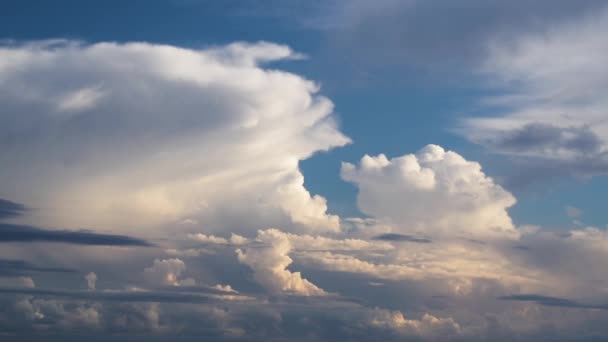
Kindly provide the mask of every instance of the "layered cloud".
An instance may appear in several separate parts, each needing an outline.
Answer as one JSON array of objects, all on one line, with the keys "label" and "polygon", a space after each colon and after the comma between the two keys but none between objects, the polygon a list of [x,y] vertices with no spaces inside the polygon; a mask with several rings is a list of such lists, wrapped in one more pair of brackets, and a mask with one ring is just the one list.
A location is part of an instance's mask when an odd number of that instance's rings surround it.
[{"label": "layered cloud", "polygon": [[349,140],[337,130],[332,114],[332,102],[319,94],[317,85],[297,75],[265,67],[264,63],[300,57],[287,47],[269,43],[237,43],[223,47],[197,50],[142,43],[101,43],[89,45],[71,41],[46,41],[29,44],[2,46],[0,52],[0,99],[4,105],[0,119],[2,179],[12,179],[0,187],[1,196],[38,208],[25,220],[52,226],[125,229],[156,227],[189,219],[219,229],[238,226],[255,231],[264,223],[314,230],[338,230],[338,218],[327,214],[325,199],[313,196],[304,188],[297,162],[316,152],[347,144]]}]

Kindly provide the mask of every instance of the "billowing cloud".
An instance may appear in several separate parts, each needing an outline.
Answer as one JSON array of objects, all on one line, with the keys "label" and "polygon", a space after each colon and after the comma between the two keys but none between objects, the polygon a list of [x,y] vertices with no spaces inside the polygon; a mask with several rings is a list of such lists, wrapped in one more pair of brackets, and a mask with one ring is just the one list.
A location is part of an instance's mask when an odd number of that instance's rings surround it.
[{"label": "billowing cloud", "polygon": [[87,283],[87,288],[90,290],[95,290],[96,288],[97,277],[96,273],[92,272],[88,272],[84,277]]},{"label": "billowing cloud", "polygon": [[239,249],[236,250],[239,262],[247,265],[253,270],[255,279],[271,293],[290,293],[298,295],[311,296],[315,296],[326,295],[325,291],[309,281],[303,278],[300,272],[291,272],[286,268],[293,262],[288,253],[293,249],[291,243],[288,237],[282,232],[275,229],[269,229],[267,230],[259,231],[255,240],[263,245],[256,248],[256,246],[250,247],[245,250]]},{"label": "billowing cloud", "polygon": [[222,47],[196,50],[144,43],[100,43],[89,45],[71,41],[49,41],[0,47],[0,100],[5,108],[0,115],[0,147],[1,179],[12,179],[0,185],[0,194],[38,209],[23,219],[31,223],[70,228],[79,227],[125,229],[153,228],[185,220],[194,220],[215,230],[238,226],[251,231],[270,225],[323,231],[339,229],[338,217],[326,214],[326,199],[308,194],[297,163],[315,152],[346,144],[350,141],[337,130],[332,114],[332,102],[318,94],[318,85],[297,75],[264,67],[263,63],[300,57],[288,47],[264,42],[253,44],[237,43]]},{"label": "billowing cloud", "polygon": [[358,166],[348,163],[342,163],[341,175],[344,180],[354,183],[359,189],[357,200],[358,206],[364,213],[377,219],[386,220],[393,224],[396,232],[411,233],[419,233],[423,235],[518,236],[506,209],[515,204],[515,198],[483,173],[479,163],[468,161],[455,152],[447,151],[436,145],[428,145],[417,153],[389,159],[383,154],[374,157],[364,156]]},{"label": "billowing cloud", "polygon": [[187,286],[195,284],[195,280],[191,278],[182,279],[181,276],[186,269],[185,263],[181,260],[177,258],[173,258],[171,259],[155,259],[152,266],[144,269],[144,277],[148,283],[154,286],[164,285],[171,286],[178,286],[183,285]]},{"label": "billowing cloud", "polygon": [[438,318],[426,313],[420,320],[414,320],[406,319],[401,312],[396,311],[382,310],[377,309],[370,312],[371,319],[370,324],[376,326],[387,327],[393,329],[402,335],[408,336],[418,336],[427,339],[439,339],[441,340],[454,338],[461,334],[461,327],[451,318]]}]

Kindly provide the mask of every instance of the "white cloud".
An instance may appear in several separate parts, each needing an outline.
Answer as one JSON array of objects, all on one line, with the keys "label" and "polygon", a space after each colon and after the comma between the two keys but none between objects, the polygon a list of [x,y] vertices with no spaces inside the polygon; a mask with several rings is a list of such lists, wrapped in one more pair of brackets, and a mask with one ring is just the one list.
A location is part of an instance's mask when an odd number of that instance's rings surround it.
[{"label": "white cloud", "polygon": [[370,325],[392,329],[402,335],[411,335],[423,337],[427,339],[431,338],[434,340],[440,339],[442,340],[456,337],[462,333],[461,326],[451,318],[438,318],[430,314],[424,314],[420,320],[414,320],[406,319],[401,312],[380,309],[370,310]]},{"label": "white cloud", "polygon": [[93,272],[89,272],[84,277],[87,282],[87,286],[89,290],[95,290],[96,288],[97,275]]},{"label": "white cloud", "polygon": [[[375,251],[390,250],[395,249],[393,245],[387,242],[379,241],[370,241],[362,239],[348,237],[348,235],[341,235],[337,234],[333,237],[327,237],[319,235],[297,234],[285,232],[279,232],[288,239],[294,250],[299,251],[318,251],[322,250],[353,251]],[[208,235],[200,233],[195,234],[188,234],[189,239],[202,242],[219,245],[228,245],[243,246],[257,241],[232,233],[229,239],[212,235]]]},{"label": "white cloud", "polygon": [[389,159],[383,154],[374,157],[366,156],[362,158],[358,167],[349,163],[342,163],[341,175],[344,180],[354,183],[359,189],[357,200],[359,208],[366,214],[378,219],[389,221],[397,232],[421,233],[431,235],[454,236],[463,235],[480,236],[517,237],[517,233],[507,212],[507,208],[515,204],[515,198],[483,173],[480,164],[466,160],[455,152],[447,151],[436,145],[428,145],[417,153]]},{"label": "white cloud", "polygon": [[[331,101],[320,95],[316,84],[297,75],[260,66],[261,63],[298,57],[289,47],[270,43],[241,43],[201,50],[143,43],[101,43],[86,45],[68,41],[49,44],[27,44],[0,47],[0,99],[4,108],[0,116],[0,135],[6,138],[0,142],[0,177],[11,180],[0,185],[0,196],[40,209],[28,213],[27,222],[67,228],[148,229],[179,222],[198,222],[214,231],[236,227],[253,232],[260,228],[274,225],[296,230],[338,231],[338,216],[328,215],[325,199],[310,194],[304,187],[304,180],[297,163],[316,152],[347,144],[350,140],[339,132],[333,118]],[[181,225],[171,225],[178,229],[187,229]]]},{"label": "white cloud", "polygon": [[481,279],[494,282],[508,288],[531,292],[546,289],[544,274],[539,274],[535,267],[531,267],[512,259],[511,255],[494,246],[480,246],[472,242],[458,241],[454,240],[449,242],[413,245],[390,254],[384,254],[379,256],[362,254],[356,255],[343,254],[332,252],[310,252],[298,254],[298,261],[310,268],[336,272],[341,272],[365,275],[375,280],[388,280],[396,282],[408,281],[423,284],[427,288],[446,295],[460,297],[472,296],[475,292],[475,281]]},{"label": "white cloud", "polygon": [[77,112],[92,109],[98,102],[102,98],[104,94],[101,90],[101,87],[97,86],[95,87],[86,87],[78,90],[72,91],[67,94],[60,99],[57,107],[60,112]]},{"label": "white cloud", "polygon": [[321,236],[301,235],[287,233],[286,235],[296,251],[320,251],[324,250],[339,251],[386,251],[395,249],[393,245],[389,243],[380,241],[369,241],[361,239],[345,237],[331,238]]},{"label": "white cloud", "polygon": [[301,276],[300,272],[291,272],[286,268],[293,262],[288,253],[293,249],[290,241],[286,234],[275,229],[260,230],[255,240],[263,245],[261,246],[253,246],[244,250],[240,249],[236,250],[239,262],[248,265],[254,272],[254,276],[257,281],[269,291],[273,293],[289,293],[306,296],[315,296],[326,295],[325,291],[315,285]]},{"label": "white cloud", "polygon": [[152,266],[144,269],[144,279],[151,284],[156,286],[160,285],[177,286],[183,285],[186,286],[190,286],[195,284],[195,280],[191,278],[180,279],[182,274],[186,269],[186,266],[184,262],[176,257],[171,259],[155,259]]},{"label": "white cloud", "polygon": [[195,233],[197,234],[188,234],[188,238],[197,241],[214,244],[222,244],[226,245],[228,244],[228,240],[224,238],[215,236],[213,235],[208,235],[200,233]]},{"label": "white cloud", "polygon": [[15,287],[36,288],[34,280],[30,277],[24,276],[21,276],[17,277],[0,277],[0,286],[11,287]]}]

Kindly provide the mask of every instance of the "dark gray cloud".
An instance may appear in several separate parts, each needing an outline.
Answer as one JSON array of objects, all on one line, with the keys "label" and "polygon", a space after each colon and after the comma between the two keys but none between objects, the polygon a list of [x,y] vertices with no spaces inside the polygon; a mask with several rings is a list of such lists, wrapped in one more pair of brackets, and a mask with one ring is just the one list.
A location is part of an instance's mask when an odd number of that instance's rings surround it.
[{"label": "dark gray cloud", "polygon": [[123,235],[106,234],[83,231],[49,230],[31,226],[23,225],[0,223],[0,243],[5,242],[20,242],[24,243],[39,242],[50,242],[86,245],[115,246],[145,246],[143,247],[153,246],[153,244],[141,239]]},{"label": "dark gray cloud", "polygon": [[30,263],[23,260],[7,259],[0,259],[0,276],[21,276],[33,273],[45,272],[52,273],[74,273],[79,271],[67,268],[59,267],[48,267],[38,266]]},{"label": "dark gray cloud", "polygon": [[122,302],[159,302],[182,303],[208,303],[214,301],[213,298],[196,293],[181,293],[173,291],[169,292],[161,291],[89,291],[57,289],[25,288],[0,288],[0,294],[13,295],[31,295],[43,297],[65,298],[75,300]]},{"label": "dark gray cloud", "polygon": [[608,153],[604,150],[605,144],[601,138],[587,126],[581,126],[561,127],[547,123],[536,122],[524,125],[515,129],[499,131],[488,138],[478,139],[474,141],[496,152],[509,154],[511,158],[497,162],[506,164],[499,168],[503,174],[500,178],[503,185],[510,189],[517,189],[526,188],[534,184],[540,184],[563,177],[570,177],[585,178],[608,173]]},{"label": "dark gray cloud", "polygon": [[543,157],[535,157],[515,156],[496,161],[496,168],[501,171],[496,178],[505,187],[512,190],[528,189],[533,186],[543,185],[560,178],[574,177],[576,179],[588,179],[595,176],[608,174],[608,153],[600,153],[595,155],[581,156],[571,159],[559,159]]},{"label": "dark gray cloud", "polygon": [[13,202],[5,199],[0,198],[0,219],[14,217],[22,215],[26,211],[26,207],[22,204]]},{"label": "dark gray cloud", "polygon": [[595,309],[608,310],[608,304],[586,304],[582,303],[572,300],[556,297],[546,296],[535,294],[523,294],[519,295],[503,296],[498,299],[504,300],[515,301],[534,302],[538,304],[546,306],[550,306],[572,308],[580,308]]},{"label": "dark gray cloud", "polygon": [[604,144],[601,139],[592,131],[587,126],[573,127],[560,127],[550,124],[537,122],[535,123],[530,123],[518,128],[500,132],[490,139],[479,142],[489,147],[500,151],[521,153],[522,152],[553,152],[564,151],[577,154],[579,156],[588,156],[598,154]]},{"label": "dark gray cloud", "polygon": [[385,241],[408,242],[423,243],[431,243],[432,241],[431,239],[424,237],[418,237],[410,235],[405,234],[391,233],[386,233],[379,235],[375,236],[371,239]]}]

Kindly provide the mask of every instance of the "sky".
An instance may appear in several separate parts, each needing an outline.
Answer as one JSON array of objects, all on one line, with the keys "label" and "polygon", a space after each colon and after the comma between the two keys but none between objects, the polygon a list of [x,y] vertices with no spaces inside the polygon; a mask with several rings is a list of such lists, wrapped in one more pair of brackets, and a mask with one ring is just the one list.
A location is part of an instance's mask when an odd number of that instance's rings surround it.
[{"label": "sky", "polygon": [[608,221],[605,210],[608,176],[608,2],[597,0],[484,1],[480,0],[224,1],[189,0],[71,1],[6,0],[0,8],[0,340],[196,341],[530,341],[594,341],[608,339],[608,277],[603,266],[608,254]]}]

